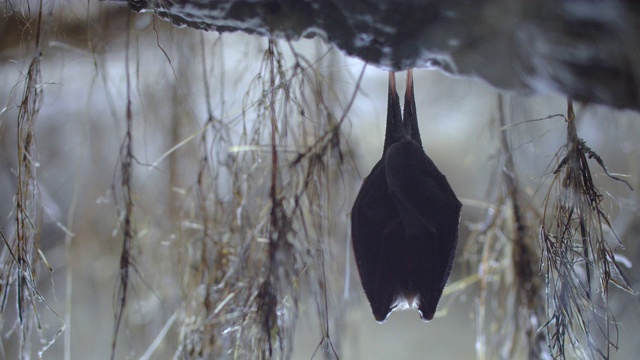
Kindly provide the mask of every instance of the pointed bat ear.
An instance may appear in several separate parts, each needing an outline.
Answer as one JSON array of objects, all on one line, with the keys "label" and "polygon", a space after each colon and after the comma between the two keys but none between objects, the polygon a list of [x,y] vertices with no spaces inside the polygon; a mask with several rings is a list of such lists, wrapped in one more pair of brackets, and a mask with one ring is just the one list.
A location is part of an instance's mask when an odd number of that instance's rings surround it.
[{"label": "pointed bat ear", "polygon": [[400,103],[396,88],[395,72],[389,72],[388,106],[387,113],[387,121],[385,139],[384,148],[384,152],[393,144],[400,140],[400,136],[402,127],[402,119]]},{"label": "pointed bat ear", "polygon": [[416,110],[414,89],[413,82],[412,69],[407,69],[407,75],[405,97],[404,103],[403,118],[404,126],[410,134],[412,139],[416,142],[421,146],[422,146],[421,138],[418,126]]}]

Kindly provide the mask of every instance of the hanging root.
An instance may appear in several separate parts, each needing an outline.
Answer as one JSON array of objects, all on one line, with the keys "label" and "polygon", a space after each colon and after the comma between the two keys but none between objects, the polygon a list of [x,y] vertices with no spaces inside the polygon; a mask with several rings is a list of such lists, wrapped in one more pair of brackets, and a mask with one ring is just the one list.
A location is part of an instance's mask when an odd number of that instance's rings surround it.
[{"label": "hanging root", "polygon": [[568,99],[567,130],[567,143],[558,157],[560,161],[554,172],[554,180],[545,199],[544,208],[544,221],[540,231],[543,254],[541,262],[546,277],[548,322],[544,325],[550,350],[554,357],[565,358],[567,344],[580,356],[610,358],[610,348],[617,349],[618,327],[608,306],[608,291],[610,282],[629,293],[635,293],[626,277],[616,262],[610,243],[617,247],[623,246],[601,205],[602,195],[594,184],[588,161],[594,158],[610,178],[629,184],[609,173],[598,155],[593,152],[577,134],[572,101]]},{"label": "hanging root", "polygon": [[17,16],[22,28],[22,45],[33,55],[25,57],[29,60],[27,69],[21,69],[24,73],[23,86],[16,85],[13,89],[22,89],[21,101],[18,105],[16,142],[17,146],[16,165],[11,165],[16,178],[16,192],[13,205],[14,227],[13,233],[7,234],[0,232],[3,246],[0,252],[0,316],[4,321],[7,305],[12,301],[10,295],[14,294],[17,319],[15,326],[6,336],[10,335],[12,331],[17,330],[17,346],[19,359],[30,358],[32,354],[31,350],[33,330],[39,335],[42,346],[38,352],[39,356],[52,345],[65,328],[63,323],[52,339],[46,339],[38,308],[43,305],[58,320],[63,321],[62,317],[50,306],[37,287],[40,262],[51,272],[52,271],[40,248],[40,232],[43,212],[37,177],[38,160],[37,143],[35,135],[35,126],[44,97],[41,68],[42,54],[46,46],[42,38],[43,17],[45,13],[43,1],[39,1],[33,19],[30,9]]},{"label": "hanging root", "polygon": [[[181,332],[175,357],[206,358],[290,358],[301,291],[309,291],[319,313],[322,341],[334,357],[338,357],[328,334],[338,321],[329,308],[328,288],[334,285],[324,275],[324,259],[329,256],[333,224],[341,219],[335,215],[335,200],[342,189],[339,182],[347,177],[334,175],[343,161],[342,128],[346,115],[336,116],[329,100],[331,85],[317,68],[321,61],[310,62],[290,47],[294,62],[292,66],[286,64],[282,46],[284,41],[268,40],[260,68],[245,94],[241,116],[232,119],[214,116],[215,108],[207,106],[209,113],[201,139],[201,160],[194,192],[197,203],[182,214],[184,222],[200,224],[181,239],[191,251],[179,260],[186,263],[183,285],[185,293],[178,322]],[[232,187],[231,196],[227,195],[223,185],[228,181]],[[205,79],[205,93],[209,86]],[[230,137],[232,131],[240,134]]]},{"label": "hanging root", "polygon": [[[536,273],[540,255],[535,251],[536,238],[529,224],[537,221],[538,217],[527,204],[526,199],[520,188],[511,145],[506,131],[509,127],[504,111],[503,96],[498,96],[498,116],[500,155],[504,159],[500,166],[500,174],[503,186],[495,205],[488,208],[487,218],[480,224],[472,229],[471,237],[467,244],[467,257],[473,259],[471,252],[478,253],[478,275],[480,286],[477,302],[476,322],[477,332],[476,351],[479,359],[490,358],[522,358],[537,359],[542,357],[543,350],[537,330],[544,312],[544,301],[540,291],[542,283]],[[479,244],[479,249],[468,249]]]}]

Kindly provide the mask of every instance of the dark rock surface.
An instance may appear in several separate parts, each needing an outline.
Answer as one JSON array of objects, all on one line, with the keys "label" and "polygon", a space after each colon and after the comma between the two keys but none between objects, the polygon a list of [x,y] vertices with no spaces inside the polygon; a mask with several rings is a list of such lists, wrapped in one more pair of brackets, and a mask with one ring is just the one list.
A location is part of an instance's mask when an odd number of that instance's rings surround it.
[{"label": "dark rock surface", "polygon": [[155,1],[129,0],[132,8],[153,11],[175,25],[222,32],[239,31],[294,40],[301,37],[320,36],[345,52],[382,68],[401,70],[410,67],[439,67],[452,75],[479,77],[500,88],[512,91],[546,93],[559,92],[581,101],[605,104],[619,108],[640,109],[640,44],[640,2],[619,0],[326,0],[159,0]]}]

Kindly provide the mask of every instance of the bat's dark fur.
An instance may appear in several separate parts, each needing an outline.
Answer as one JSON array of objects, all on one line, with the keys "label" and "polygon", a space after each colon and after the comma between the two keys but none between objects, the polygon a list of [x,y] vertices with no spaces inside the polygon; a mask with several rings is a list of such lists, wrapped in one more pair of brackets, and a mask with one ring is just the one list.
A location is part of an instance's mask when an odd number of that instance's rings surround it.
[{"label": "bat's dark fur", "polygon": [[417,307],[423,320],[428,321],[432,319],[452,267],[458,236],[458,229],[461,205],[444,176],[423,150],[417,122],[412,73],[408,71],[403,118],[397,93],[394,74],[390,72],[386,136],[382,158],[364,181],[352,210],[352,234],[354,251],[364,290],[371,305],[376,321],[383,322],[394,309],[405,306]]}]

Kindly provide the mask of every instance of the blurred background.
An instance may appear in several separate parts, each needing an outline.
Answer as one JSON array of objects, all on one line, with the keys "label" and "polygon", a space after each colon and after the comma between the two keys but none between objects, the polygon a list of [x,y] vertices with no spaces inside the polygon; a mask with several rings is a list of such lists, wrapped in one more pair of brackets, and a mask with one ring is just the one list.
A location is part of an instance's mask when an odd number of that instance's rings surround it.
[{"label": "blurred background", "polygon": [[[434,321],[424,324],[415,311],[394,312],[383,325],[376,323],[363,292],[351,250],[349,214],[362,181],[381,156],[384,137],[388,73],[346,56],[319,40],[276,41],[240,33],[220,34],[172,27],[147,13],[136,14],[120,3],[70,1],[45,4],[38,24],[38,2],[2,2],[0,10],[0,228],[5,239],[2,248],[2,302],[0,359],[38,357],[57,359],[109,359],[116,337],[115,358],[255,358],[264,357],[372,359],[407,358],[527,358],[526,351],[505,350],[505,310],[510,287],[515,285],[503,247],[510,247],[509,213],[503,176],[505,154],[500,145],[505,133],[520,186],[520,206],[526,209],[537,280],[543,284],[545,270],[540,261],[540,218],[545,216],[545,198],[553,187],[559,152],[567,142],[567,121],[556,113],[567,115],[567,100],[560,95],[507,94],[474,79],[452,77],[433,70],[414,70],[418,117],[425,150],[442,171],[463,203],[457,261]],[[639,189],[639,114],[595,105],[575,104],[578,135],[600,156],[609,170]],[[611,178],[591,159],[591,172],[603,198],[602,206],[625,247],[616,250],[616,260],[637,290],[640,277],[633,267],[640,257],[638,194]],[[619,350],[610,354],[613,359],[634,359],[640,348],[637,339],[640,328],[639,298],[610,285],[609,304],[619,330]],[[123,239],[127,239],[128,285],[122,322],[116,327],[122,305]],[[279,206],[273,201],[271,176],[276,168]],[[497,244],[494,257],[486,251],[490,237]],[[495,227],[492,237],[480,235],[482,228]],[[133,223],[133,236],[125,237],[127,222]],[[405,86],[403,73],[397,75],[399,90]],[[274,218],[273,208],[281,209],[285,215]],[[284,234],[284,247],[273,233]],[[502,98],[503,123],[500,119],[499,94]],[[264,291],[278,299],[270,304]],[[134,175],[126,182],[126,168]],[[20,255],[26,260],[16,267]]]}]

